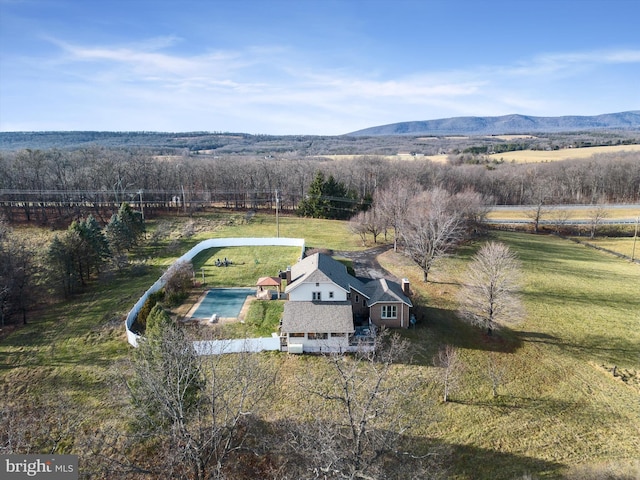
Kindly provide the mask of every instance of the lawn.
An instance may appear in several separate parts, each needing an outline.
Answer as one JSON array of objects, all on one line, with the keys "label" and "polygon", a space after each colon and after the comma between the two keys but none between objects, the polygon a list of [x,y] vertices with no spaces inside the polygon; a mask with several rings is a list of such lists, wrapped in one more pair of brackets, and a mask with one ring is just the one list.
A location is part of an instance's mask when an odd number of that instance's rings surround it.
[{"label": "lawn", "polygon": [[589,239],[584,237],[576,237],[577,241],[585,242],[610,251],[622,254],[630,258],[634,257],[637,261],[640,257],[640,239],[636,239],[627,237],[618,238],[606,237],[598,237],[593,239]]},{"label": "lawn", "polygon": [[[557,478],[559,472],[574,469],[579,465],[613,464],[622,471],[636,459],[640,446],[640,377],[640,267],[616,258],[554,237],[500,232],[496,237],[518,252],[526,275],[523,296],[528,314],[524,323],[490,340],[478,330],[458,322],[451,314],[458,285],[464,281],[464,265],[471,250],[440,264],[428,285],[419,284],[420,273],[412,266],[402,263],[398,270],[412,281],[412,288],[428,299],[425,322],[416,330],[405,333],[421,346],[421,358],[426,364],[440,343],[450,343],[460,348],[467,367],[460,390],[456,393],[452,404],[434,404],[440,420],[434,425],[416,426],[416,431],[424,428],[423,435],[437,438],[454,448],[458,459],[451,478],[517,478],[527,472],[541,478]],[[486,365],[491,356],[504,367],[505,375],[497,398],[492,398]],[[400,262],[389,252],[382,260],[390,270]],[[618,376],[614,378],[610,370],[618,366]],[[426,389],[424,397],[435,399]]]},{"label": "lawn", "polygon": [[[300,254],[300,248],[296,247],[223,247],[209,249],[198,254],[193,260],[194,269],[199,282],[204,278],[204,283],[209,287],[255,287],[258,278],[266,276],[277,276],[280,271],[284,271],[299,260]],[[215,266],[219,259],[223,266]],[[224,266],[224,258],[229,261],[228,265]]]},{"label": "lawn", "polygon": [[[523,293],[527,314],[526,321],[490,339],[481,331],[455,319],[455,295],[464,277],[465,266],[478,245],[469,246],[435,265],[428,284],[422,284],[420,271],[406,258],[389,250],[379,258],[385,268],[411,281],[418,320],[417,328],[400,332],[412,342],[415,364],[398,365],[398,373],[411,375],[422,383],[411,406],[415,421],[410,433],[413,445],[426,451],[432,443],[447,448],[448,479],[476,479],[552,478],[583,467],[596,470],[605,464],[618,472],[633,471],[640,445],[640,388],[637,383],[640,364],[640,266],[563,239],[519,233],[495,233],[495,238],[508,244],[519,254],[525,275]],[[274,236],[275,218],[256,215],[248,225],[238,216],[231,222],[204,216],[201,220],[212,227],[185,238],[175,234],[154,247],[147,271],[138,276],[114,276],[92,286],[87,293],[33,313],[29,324],[0,341],[0,374],[4,406],[29,403],[56,404],[62,399],[91,413],[85,424],[85,431],[101,430],[106,424],[123,425],[126,419],[120,412],[127,400],[119,385],[130,349],[124,334],[123,316],[166,266],[198,242],[210,237]],[[231,281],[250,286],[255,276],[269,275],[294,261],[298,253],[285,248],[277,251],[221,249],[196,258],[197,272],[204,266],[207,284],[230,286]],[[308,246],[347,250],[361,249],[359,239],[341,222],[280,217],[280,236],[305,237]],[[295,374],[311,368],[327,368],[322,357],[274,355],[282,365],[273,419],[294,413],[311,401],[295,381]],[[444,342],[458,347],[466,366],[461,385],[448,404],[441,403],[431,358]],[[272,331],[282,307],[281,302],[256,302],[243,327],[258,333]],[[504,369],[504,378],[494,399],[486,372],[489,357]],[[211,267],[211,261],[226,256],[246,269],[242,275],[232,276],[234,267]],[[177,223],[192,221],[180,218]]]}]

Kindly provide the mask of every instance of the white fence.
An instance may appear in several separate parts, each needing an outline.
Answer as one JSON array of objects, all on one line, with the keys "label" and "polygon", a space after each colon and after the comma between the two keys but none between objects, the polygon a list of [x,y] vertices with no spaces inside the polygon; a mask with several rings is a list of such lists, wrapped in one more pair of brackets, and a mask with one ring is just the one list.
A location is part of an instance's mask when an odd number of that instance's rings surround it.
[{"label": "white fence", "polygon": [[[191,261],[197,254],[208,249],[222,247],[245,246],[276,246],[301,247],[300,259],[304,253],[305,243],[304,239],[294,238],[281,238],[277,237],[263,238],[254,238],[221,238],[205,240],[192,248],[178,259],[175,261]],[[162,276],[144,293],[129,312],[126,319],[125,324],[128,342],[135,347],[137,347],[140,335],[132,331],[131,328],[140,310],[146,301],[149,295],[159,290],[164,286],[165,280]]]},{"label": "white fence", "polygon": [[277,335],[270,337],[238,339],[221,340],[199,341],[192,342],[197,355],[215,355],[246,352],[251,353],[256,353],[264,351],[280,351],[280,339]]}]

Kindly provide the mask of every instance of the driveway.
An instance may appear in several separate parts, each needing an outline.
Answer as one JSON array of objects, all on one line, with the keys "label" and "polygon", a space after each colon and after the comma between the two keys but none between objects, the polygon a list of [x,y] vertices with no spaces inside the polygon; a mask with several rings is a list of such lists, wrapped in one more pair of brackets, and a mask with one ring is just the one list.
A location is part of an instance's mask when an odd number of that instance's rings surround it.
[{"label": "driveway", "polygon": [[397,277],[381,267],[377,260],[377,256],[393,248],[392,245],[384,245],[361,251],[343,251],[335,252],[335,254],[352,260],[356,276],[358,278],[365,281],[369,279],[385,278],[393,281],[399,283],[400,281]]}]

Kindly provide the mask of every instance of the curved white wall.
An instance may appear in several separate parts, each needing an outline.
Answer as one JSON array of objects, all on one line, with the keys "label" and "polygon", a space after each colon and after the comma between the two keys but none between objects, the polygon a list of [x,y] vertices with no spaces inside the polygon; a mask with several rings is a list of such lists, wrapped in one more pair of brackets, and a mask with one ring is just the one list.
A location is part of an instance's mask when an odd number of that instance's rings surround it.
[{"label": "curved white wall", "polygon": [[[219,238],[206,240],[195,246],[179,258],[175,262],[185,260],[190,261],[198,254],[203,251],[211,248],[241,246],[278,246],[301,247],[300,259],[304,253],[304,239],[271,237],[272,238],[253,238]],[[146,301],[149,295],[159,290],[164,286],[165,280],[162,276],[144,293],[129,312],[126,319],[125,324],[128,342],[136,348],[140,337],[141,336],[130,330],[136,318],[138,313]]]}]

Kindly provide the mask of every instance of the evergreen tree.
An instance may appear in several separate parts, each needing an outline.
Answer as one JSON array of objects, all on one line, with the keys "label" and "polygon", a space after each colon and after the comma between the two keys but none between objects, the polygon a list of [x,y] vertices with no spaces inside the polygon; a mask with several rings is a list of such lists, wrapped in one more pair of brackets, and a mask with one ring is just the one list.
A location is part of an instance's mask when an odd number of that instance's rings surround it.
[{"label": "evergreen tree", "polygon": [[113,251],[122,254],[131,250],[138,245],[145,232],[144,221],[140,212],[134,211],[128,203],[123,203],[117,213],[112,216],[106,228],[106,234],[109,244]]},{"label": "evergreen tree", "polygon": [[325,180],[324,174],[318,170],[309,188],[308,194],[300,203],[298,207],[298,215],[316,218],[341,219],[350,218],[356,209],[357,197],[354,193],[349,191],[343,183],[338,181],[331,175]]}]

